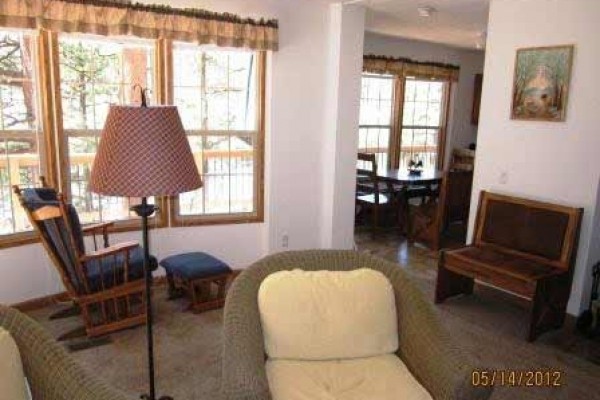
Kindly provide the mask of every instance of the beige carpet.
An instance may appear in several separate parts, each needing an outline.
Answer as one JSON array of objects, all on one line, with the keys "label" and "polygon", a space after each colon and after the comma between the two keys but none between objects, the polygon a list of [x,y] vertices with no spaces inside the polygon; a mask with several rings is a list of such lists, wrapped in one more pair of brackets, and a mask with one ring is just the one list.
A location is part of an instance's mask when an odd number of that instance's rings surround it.
[{"label": "beige carpet", "polygon": [[[523,305],[506,296],[488,289],[476,288],[475,295],[451,300],[437,307],[445,325],[458,342],[486,369],[505,370],[551,369],[560,371],[563,375],[561,388],[530,388],[496,387],[492,399],[525,400],[534,399],[587,400],[600,399],[600,366],[585,359],[597,356],[586,350],[588,343],[567,332],[557,332],[544,335],[533,344],[525,342],[527,312]],[[166,301],[164,287],[155,291],[156,319],[155,329],[156,345],[157,383],[158,394],[169,394],[177,400],[218,399],[220,372],[221,331],[222,311],[213,311],[197,315],[185,312],[185,300]],[[133,399],[146,390],[145,347],[145,332],[142,327],[112,335],[112,344],[72,353],[90,371],[130,394]],[[404,268],[414,277],[428,299],[433,299],[436,258],[426,250],[398,246],[398,241],[392,237],[375,240],[358,238],[359,249],[401,262],[398,268]],[[56,334],[78,325],[77,317],[50,322],[45,317],[57,308],[51,307],[32,314]]]}]

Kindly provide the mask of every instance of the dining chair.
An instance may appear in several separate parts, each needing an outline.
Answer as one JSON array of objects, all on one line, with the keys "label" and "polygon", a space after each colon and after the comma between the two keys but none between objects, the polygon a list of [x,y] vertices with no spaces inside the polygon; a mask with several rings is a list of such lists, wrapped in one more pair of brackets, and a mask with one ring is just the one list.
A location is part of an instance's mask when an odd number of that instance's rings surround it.
[{"label": "dining chair", "polygon": [[373,233],[379,228],[380,213],[385,209],[389,209],[392,202],[392,197],[393,189],[391,185],[385,182],[380,181],[377,174],[377,164],[376,155],[371,153],[358,153],[357,160],[356,203],[357,207],[363,207],[371,211],[371,218]]},{"label": "dining chair", "polygon": [[442,240],[449,228],[450,224],[463,223],[465,227],[468,219],[473,175],[473,171],[457,170],[450,170],[444,174],[438,197],[432,196],[425,202],[417,206],[411,206],[409,213],[411,220],[408,238],[412,244],[416,241],[424,244],[435,252],[440,249]]}]

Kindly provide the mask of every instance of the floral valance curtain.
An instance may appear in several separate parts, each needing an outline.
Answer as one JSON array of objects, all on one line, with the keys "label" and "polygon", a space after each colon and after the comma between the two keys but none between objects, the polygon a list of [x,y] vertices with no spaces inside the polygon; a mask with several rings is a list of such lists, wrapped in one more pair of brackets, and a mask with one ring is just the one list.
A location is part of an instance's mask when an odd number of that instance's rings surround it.
[{"label": "floral valance curtain", "polygon": [[225,14],[193,9],[178,9],[165,6],[146,5],[123,0],[0,0],[0,26],[15,28],[46,29],[58,32],[109,35],[131,35],[151,39],[165,38],[175,40],[228,47],[246,48],[256,50],[278,50],[278,24],[276,20],[258,20],[246,19],[230,14]]},{"label": "floral valance curtain", "polygon": [[441,80],[453,82],[458,81],[459,73],[459,67],[447,64],[423,62],[419,62],[408,59],[400,58],[390,58],[386,57],[369,55],[364,57],[363,68],[364,72],[380,74],[386,74],[404,77],[413,77],[419,79],[426,79]]}]

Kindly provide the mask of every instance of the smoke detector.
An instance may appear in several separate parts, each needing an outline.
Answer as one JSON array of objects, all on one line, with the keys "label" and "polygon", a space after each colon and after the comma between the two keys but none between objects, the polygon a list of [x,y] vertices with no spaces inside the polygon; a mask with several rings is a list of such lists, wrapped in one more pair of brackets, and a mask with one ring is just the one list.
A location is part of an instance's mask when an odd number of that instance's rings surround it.
[{"label": "smoke detector", "polygon": [[432,16],[437,11],[434,7],[428,6],[422,6],[417,8],[419,16],[422,17],[427,18]]}]

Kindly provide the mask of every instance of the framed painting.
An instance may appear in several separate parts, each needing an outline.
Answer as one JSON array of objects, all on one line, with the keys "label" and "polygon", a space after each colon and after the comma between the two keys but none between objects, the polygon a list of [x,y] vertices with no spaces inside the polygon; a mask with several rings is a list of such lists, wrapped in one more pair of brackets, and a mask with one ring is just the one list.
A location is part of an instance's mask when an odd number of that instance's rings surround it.
[{"label": "framed painting", "polygon": [[511,118],[519,120],[532,120],[558,122],[564,121],[567,105],[574,48],[573,44],[560,46],[528,48],[518,49],[516,57],[511,112]]}]

